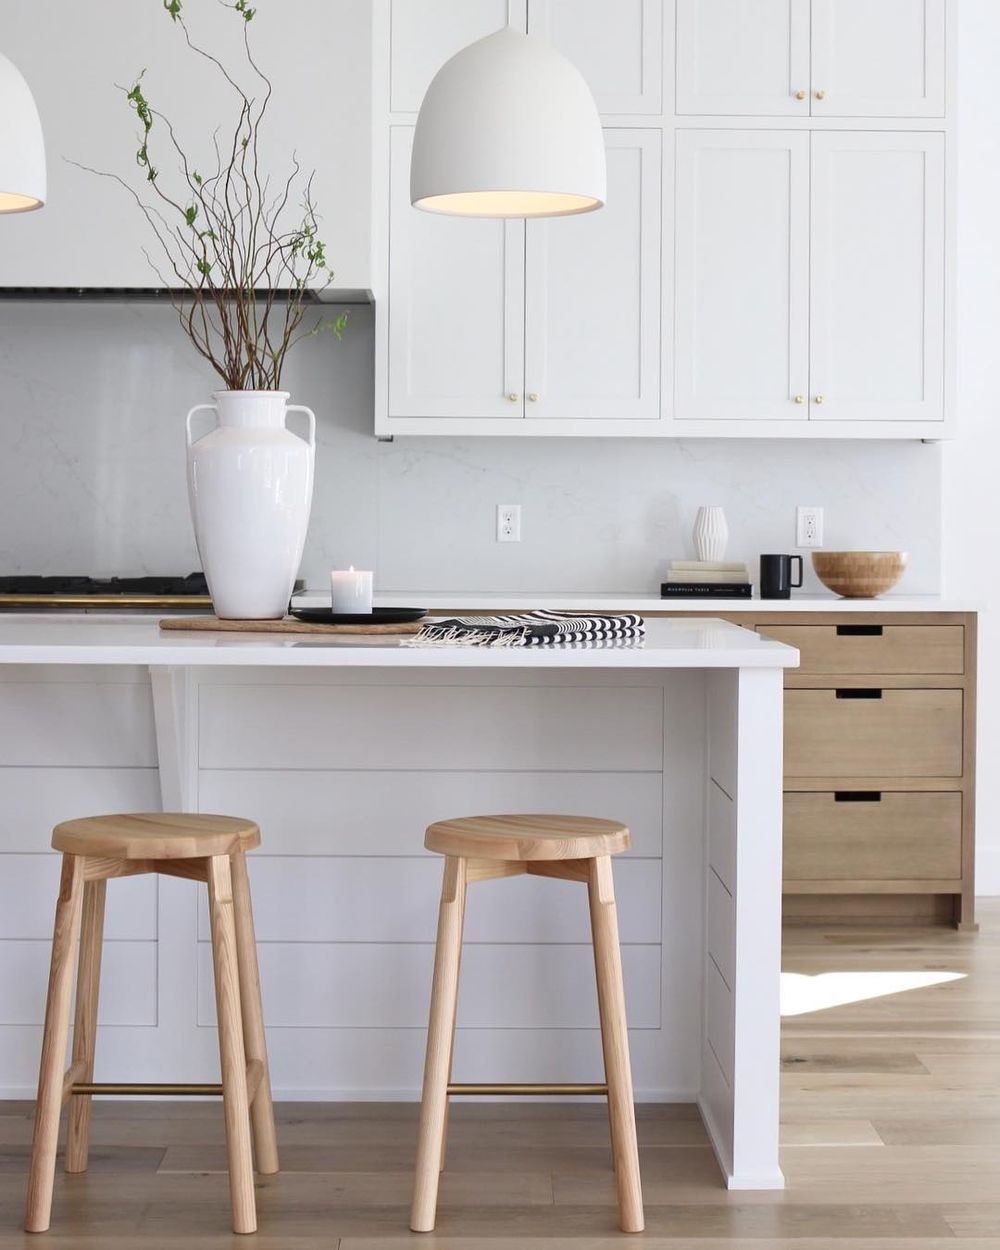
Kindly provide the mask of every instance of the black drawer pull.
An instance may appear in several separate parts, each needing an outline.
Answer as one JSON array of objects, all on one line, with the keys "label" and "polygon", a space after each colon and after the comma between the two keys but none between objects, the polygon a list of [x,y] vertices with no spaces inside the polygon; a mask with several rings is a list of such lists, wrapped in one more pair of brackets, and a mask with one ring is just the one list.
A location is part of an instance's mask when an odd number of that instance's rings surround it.
[{"label": "black drawer pull", "polygon": [[881,637],[883,634],[883,626],[879,625],[870,625],[849,624],[845,625],[837,625],[836,630],[837,636],[876,636]]},{"label": "black drawer pull", "polygon": [[836,689],[835,694],[837,699],[866,699],[870,700],[881,699],[883,693],[881,689],[868,688],[846,688],[842,689]]},{"label": "black drawer pull", "polygon": [[881,802],[882,796],[881,792],[877,791],[844,791],[834,791],[834,800],[839,803],[856,802]]}]

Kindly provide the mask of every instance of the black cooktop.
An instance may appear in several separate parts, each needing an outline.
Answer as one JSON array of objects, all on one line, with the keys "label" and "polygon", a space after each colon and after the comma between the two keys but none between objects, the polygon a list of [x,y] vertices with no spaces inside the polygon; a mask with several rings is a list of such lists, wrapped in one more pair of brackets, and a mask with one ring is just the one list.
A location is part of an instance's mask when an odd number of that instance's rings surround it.
[{"label": "black cooktop", "polygon": [[85,576],[53,575],[46,576],[30,575],[16,575],[0,576],[0,594],[9,595],[92,596],[208,596],[207,582],[203,573],[196,572],[183,576],[156,576],[97,578]]}]

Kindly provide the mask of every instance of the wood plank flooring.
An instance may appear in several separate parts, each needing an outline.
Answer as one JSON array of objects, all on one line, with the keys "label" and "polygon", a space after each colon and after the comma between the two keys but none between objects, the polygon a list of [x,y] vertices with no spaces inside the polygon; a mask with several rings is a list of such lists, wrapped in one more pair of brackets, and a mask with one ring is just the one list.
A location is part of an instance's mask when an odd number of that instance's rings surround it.
[{"label": "wood plank flooring", "polygon": [[[642,1106],[637,1110],[648,1230],[634,1242],[662,1250],[1000,1250],[1000,900],[981,903],[979,934],[939,930],[788,929],[784,955],[792,989],[847,1002],[786,1017],[783,1032],[783,1193],[726,1193],[696,1112],[691,1106]],[[617,1229],[605,1107],[593,1104],[463,1104],[455,1106],[436,1233],[416,1236],[406,1231],[417,1117],[413,1104],[278,1104],[283,1172],[257,1181],[260,1232],[250,1240],[230,1234],[221,1109],[217,1103],[100,1103],[95,1106],[91,1171],[83,1176],[57,1175],[52,1231],[45,1235],[20,1233],[31,1126],[30,1104],[0,1103],[0,1249],[167,1250],[398,1250],[404,1242],[431,1250],[524,1250],[541,1243],[559,1250],[609,1250],[629,1242]],[[914,975],[958,974],[958,979],[905,989]]]}]

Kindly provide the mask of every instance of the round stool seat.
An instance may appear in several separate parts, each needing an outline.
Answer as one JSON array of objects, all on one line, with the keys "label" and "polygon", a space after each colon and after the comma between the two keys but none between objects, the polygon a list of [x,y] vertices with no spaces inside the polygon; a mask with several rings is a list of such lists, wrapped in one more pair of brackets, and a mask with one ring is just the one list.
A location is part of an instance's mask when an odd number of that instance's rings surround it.
[{"label": "round stool seat", "polygon": [[230,855],[255,848],[260,844],[260,830],[253,821],[235,817],[195,813],[138,813],[134,814],[115,814],[71,820],[61,823],[53,829],[52,848],[65,853],[83,856],[112,856],[124,859],[187,859]]},{"label": "round stool seat", "polygon": [[426,828],[425,848],[450,856],[505,861],[550,861],[595,858],[625,851],[630,845],[629,828],[617,822],[598,818],[558,815],[516,814],[469,817],[437,822]]}]

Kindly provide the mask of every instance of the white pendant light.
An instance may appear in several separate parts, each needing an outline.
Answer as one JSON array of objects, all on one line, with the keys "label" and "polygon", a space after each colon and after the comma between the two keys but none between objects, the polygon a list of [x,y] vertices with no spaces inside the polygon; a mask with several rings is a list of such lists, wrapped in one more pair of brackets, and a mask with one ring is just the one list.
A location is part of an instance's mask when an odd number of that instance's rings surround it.
[{"label": "white pendant light", "polygon": [[0,213],[21,212],[39,208],[44,204],[46,196],[46,173],[44,143],[40,118],[32,94],[22,75],[8,59],[0,53]]},{"label": "white pendant light", "polygon": [[602,129],[597,107],[582,75],[572,63],[545,42],[507,27],[463,49],[441,67],[426,92],[415,128],[411,168],[411,202],[420,209],[445,214],[493,218],[562,216],[602,208],[606,195],[606,161]]}]

